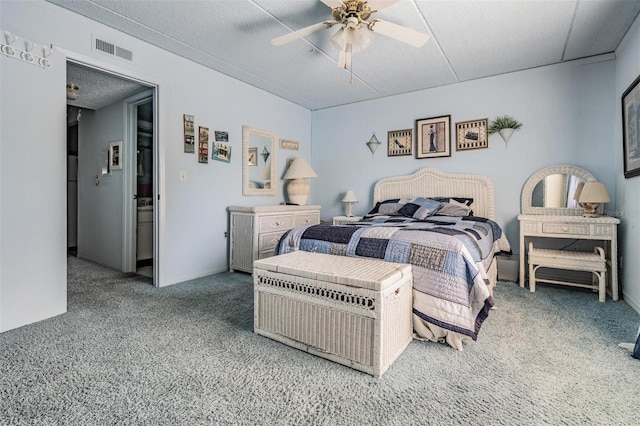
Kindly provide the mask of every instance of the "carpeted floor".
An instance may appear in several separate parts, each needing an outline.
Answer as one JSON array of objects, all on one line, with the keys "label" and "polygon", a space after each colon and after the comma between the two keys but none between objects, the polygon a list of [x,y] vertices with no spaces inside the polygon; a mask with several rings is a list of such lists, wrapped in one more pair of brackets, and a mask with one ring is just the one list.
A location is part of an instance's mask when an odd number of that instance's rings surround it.
[{"label": "carpeted floor", "polygon": [[462,353],[442,344],[413,341],[381,380],[253,334],[252,282],[250,275],[224,273],[160,289],[153,288],[147,278],[124,274],[71,257],[69,261],[68,314],[0,334],[0,425],[202,425],[207,424],[278,425],[445,425],[538,425],[542,424],[619,425],[640,424],[640,363],[616,343],[634,340],[640,316],[623,302],[598,303],[596,294],[565,288],[541,286],[534,295],[510,282],[501,282],[496,290],[498,309],[491,312],[476,342],[469,342]]}]

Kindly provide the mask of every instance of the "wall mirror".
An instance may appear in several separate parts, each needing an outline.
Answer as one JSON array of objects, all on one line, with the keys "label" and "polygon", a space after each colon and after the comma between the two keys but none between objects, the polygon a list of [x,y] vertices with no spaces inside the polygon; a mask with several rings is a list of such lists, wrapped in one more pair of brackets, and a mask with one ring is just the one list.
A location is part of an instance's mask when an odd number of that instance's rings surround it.
[{"label": "wall mirror", "polygon": [[522,195],[522,214],[549,215],[583,215],[584,209],[578,206],[574,199],[575,190],[580,182],[592,182],[596,181],[593,175],[581,168],[568,165],[558,165],[545,168],[533,174],[524,185]]},{"label": "wall mirror", "polygon": [[253,196],[264,195],[275,195],[276,175],[276,171],[272,164],[276,166],[276,138],[274,134],[270,132],[253,128],[248,126],[243,126],[243,151],[242,155],[243,167],[243,195]]}]

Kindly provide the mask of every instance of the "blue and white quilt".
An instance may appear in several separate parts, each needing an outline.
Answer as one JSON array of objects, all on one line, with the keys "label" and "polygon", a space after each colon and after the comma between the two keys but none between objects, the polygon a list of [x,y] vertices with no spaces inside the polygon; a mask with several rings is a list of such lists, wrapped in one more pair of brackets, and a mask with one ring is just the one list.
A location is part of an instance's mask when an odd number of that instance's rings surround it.
[{"label": "blue and white quilt", "polygon": [[412,264],[413,278],[413,314],[414,330],[419,337],[435,341],[446,341],[452,346],[462,350],[462,340],[475,339],[494,302],[488,288],[489,280],[485,269],[490,263],[502,237],[502,231],[496,223],[488,219],[470,216],[463,217],[431,216],[424,220],[395,216],[377,216],[356,223],[342,226],[316,225],[295,228],[283,236],[277,248],[277,255],[297,250],[338,255],[383,259],[391,262]]}]

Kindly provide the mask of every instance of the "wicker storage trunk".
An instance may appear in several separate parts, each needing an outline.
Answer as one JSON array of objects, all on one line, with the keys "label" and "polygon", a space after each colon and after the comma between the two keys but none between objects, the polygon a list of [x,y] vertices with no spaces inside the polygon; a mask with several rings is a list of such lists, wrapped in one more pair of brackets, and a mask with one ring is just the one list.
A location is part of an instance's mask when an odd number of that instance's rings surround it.
[{"label": "wicker storage trunk", "polygon": [[254,332],[313,354],[379,377],[384,373],[412,340],[412,278],[410,265],[391,263],[379,260],[338,256],[300,251],[254,261]]}]

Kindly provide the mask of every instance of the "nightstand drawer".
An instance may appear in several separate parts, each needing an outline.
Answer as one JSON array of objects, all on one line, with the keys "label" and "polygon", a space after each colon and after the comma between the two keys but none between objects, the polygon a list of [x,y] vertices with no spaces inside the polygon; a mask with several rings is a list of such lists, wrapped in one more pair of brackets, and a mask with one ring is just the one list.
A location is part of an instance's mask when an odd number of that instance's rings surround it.
[{"label": "nightstand drawer", "polygon": [[258,249],[259,251],[268,250],[274,250],[281,238],[287,231],[277,231],[279,232],[265,233],[259,234],[259,240]]},{"label": "nightstand drawer", "polygon": [[275,216],[264,216],[259,219],[259,233],[266,232],[282,230],[286,230],[290,229],[294,227],[293,215],[281,215]]},{"label": "nightstand drawer", "polygon": [[542,232],[549,234],[565,234],[586,235],[590,234],[589,224],[573,224],[551,223],[542,223]]},{"label": "nightstand drawer", "polygon": [[318,224],[319,222],[319,217],[318,213],[308,213],[306,214],[294,215],[294,227],[297,227]]}]

